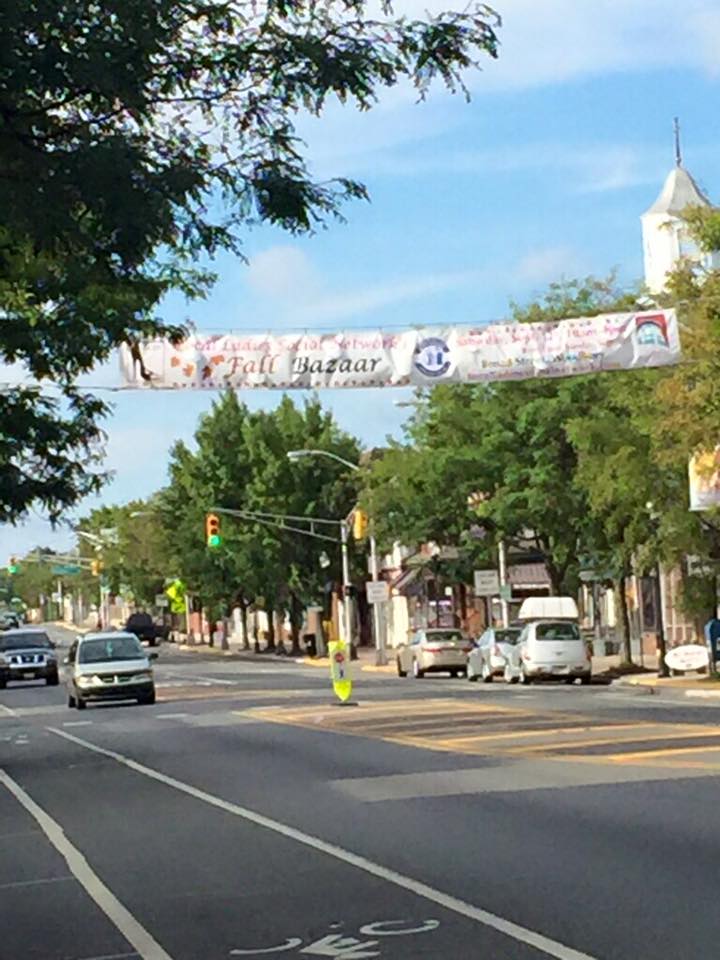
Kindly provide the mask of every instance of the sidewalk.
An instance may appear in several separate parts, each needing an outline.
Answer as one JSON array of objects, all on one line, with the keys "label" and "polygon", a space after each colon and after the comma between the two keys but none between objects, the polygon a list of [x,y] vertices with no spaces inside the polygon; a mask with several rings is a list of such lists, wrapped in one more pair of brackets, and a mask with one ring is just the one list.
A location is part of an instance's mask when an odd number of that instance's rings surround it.
[{"label": "sidewalk", "polygon": [[703,674],[695,674],[664,678],[655,673],[632,675],[620,678],[614,681],[612,685],[620,687],[642,688],[649,694],[662,694],[683,698],[716,700],[720,703],[720,681]]}]

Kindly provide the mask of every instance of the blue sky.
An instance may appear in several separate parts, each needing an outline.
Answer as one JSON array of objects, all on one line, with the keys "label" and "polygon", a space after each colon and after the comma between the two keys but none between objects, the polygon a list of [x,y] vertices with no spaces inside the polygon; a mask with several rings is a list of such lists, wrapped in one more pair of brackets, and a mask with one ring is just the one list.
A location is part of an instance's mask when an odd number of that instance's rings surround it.
[{"label": "blue sky", "polygon": [[[435,90],[425,104],[416,104],[412,90],[392,89],[369,115],[332,105],[321,119],[299,123],[318,176],[353,176],[366,182],[373,202],[348,204],[346,224],[333,223],[313,237],[298,239],[264,227],[246,234],[247,265],[227,256],[216,263],[221,279],[208,301],[190,306],[172,299],[164,307],[168,320],[191,319],[201,330],[365,327],[491,321],[506,316],[509,299],[527,300],[555,279],[618,269],[621,280],[630,283],[642,275],[639,216],[655,198],[673,162],[672,117],[682,118],[685,164],[712,198],[720,201],[720,126],[716,106],[720,92],[720,6],[712,0],[574,0],[496,0],[502,19],[500,60],[469,78],[473,102]],[[168,449],[176,438],[190,439],[199,415],[212,404],[212,394],[158,394],[118,394],[108,429],[107,465],[116,475],[99,502],[120,502],[152,492],[165,481]],[[407,410],[397,406],[403,391],[325,391],[321,396],[343,425],[370,446],[399,431]],[[23,530],[0,527],[0,555],[29,549],[36,543],[69,544],[68,533],[51,533],[43,519],[33,514]],[[274,406],[281,396],[268,392],[246,397],[252,408]],[[428,4],[407,0],[396,4],[397,11],[420,15]],[[92,382],[117,382],[114,366],[98,370]],[[453,5],[432,3],[431,10]]]}]

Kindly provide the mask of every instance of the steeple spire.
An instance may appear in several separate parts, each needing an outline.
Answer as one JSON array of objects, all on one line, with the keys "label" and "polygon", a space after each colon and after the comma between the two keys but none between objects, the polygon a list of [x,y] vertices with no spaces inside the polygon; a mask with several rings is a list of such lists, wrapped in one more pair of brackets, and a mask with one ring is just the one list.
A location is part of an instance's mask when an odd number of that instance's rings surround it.
[{"label": "steeple spire", "polygon": [[682,166],[682,157],[680,133],[680,125],[679,118],[675,117],[673,122],[675,150],[675,160],[678,167]]}]

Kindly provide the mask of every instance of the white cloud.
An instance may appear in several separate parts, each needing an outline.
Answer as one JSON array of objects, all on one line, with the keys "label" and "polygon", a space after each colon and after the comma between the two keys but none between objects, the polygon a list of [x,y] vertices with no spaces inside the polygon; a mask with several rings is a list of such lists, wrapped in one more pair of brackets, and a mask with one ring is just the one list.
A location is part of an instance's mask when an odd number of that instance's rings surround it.
[{"label": "white cloud", "polygon": [[[541,4],[534,0],[491,0],[504,19],[499,34],[501,43],[498,60],[480,57],[481,70],[468,72],[465,79],[476,101],[485,97],[556,85],[565,85],[596,76],[646,73],[665,68],[698,70],[714,77],[720,72],[720,15],[716,0],[685,0],[680,7],[676,0],[548,0]],[[315,170],[321,176],[382,170],[387,164],[381,155],[453,130],[463,122],[464,112],[456,97],[453,101],[437,83],[427,103],[415,107],[418,92],[407,82],[383,92],[379,105],[362,115],[353,107],[331,103],[320,118],[302,118],[298,131],[308,140]],[[459,5],[451,0],[399,0],[395,13],[424,18],[428,9],[432,13]],[[629,171],[597,177],[599,183],[628,185],[639,177],[634,164]],[[404,156],[389,169],[408,162]]]},{"label": "white cloud", "polygon": [[299,247],[290,245],[277,245],[262,251],[251,258],[246,274],[247,283],[254,292],[263,296],[285,300],[293,300],[299,296],[304,297],[311,295],[318,289],[319,279],[309,257]]},{"label": "white cloud", "polygon": [[[720,29],[716,0],[686,0],[680,5],[674,0],[544,0],[492,0],[491,5],[501,14],[503,22],[498,34],[501,42],[498,61],[483,60],[483,72],[471,77],[471,85],[476,92],[522,89],[560,83],[587,76],[623,72],[643,72],[660,67],[684,67],[717,73],[717,43],[708,42]],[[427,7],[426,0],[401,0],[397,11],[421,17]],[[430,6],[431,12],[448,7],[452,3],[435,0]]]},{"label": "white cloud", "polygon": [[[373,310],[434,295],[469,284],[479,278],[478,271],[452,271],[397,277],[343,289],[322,278],[309,256],[298,247],[283,245],[268,248],[252,258],[248,273],[248,283],[259,301],[260,309],[268,302],[275,311],[274,327],[303,326],[313,327],[319,323],[338,322],[363,315]],[[284,307],[282,315],[278,317],[277,306]]]},{"label": "white cloud", "polygon": [[546,142],[527,143],[521,146],[499,146],[493,150],[438,152],[422,156],[388,152],[375,156],[359,155],[354,160],[355,167],[361,170],[364,165],[375,173],[404,177],[443,173],[469,174],[478,177],[495,177],[531,171],[539,177],[561,173],[569,192],[585,193],[618,190],[651,183],[661,183],[670,161],[670,137],[666,150],[654,149],[646,145],[601,143],[587,144],[562,144]]},{"label": "white cloud", "polygon": [[442,273],[430,274],[395,279],[389,282],[336,293],[328,293],[309,303],[303,308],[302,313],[307,318],[311,317],[317,320],[339,320],[364,314],[372,310],[433,295],[468,284],[479,276],[475,271],[451,271]]},{"label": "white cloud", "polygon": [[567,247],[560,246],[530,251],[518,262],[513,272],[516,278],[529,283],[547,283],[562,277],[576,276],[582,269],[578,255],[575,251]]}]

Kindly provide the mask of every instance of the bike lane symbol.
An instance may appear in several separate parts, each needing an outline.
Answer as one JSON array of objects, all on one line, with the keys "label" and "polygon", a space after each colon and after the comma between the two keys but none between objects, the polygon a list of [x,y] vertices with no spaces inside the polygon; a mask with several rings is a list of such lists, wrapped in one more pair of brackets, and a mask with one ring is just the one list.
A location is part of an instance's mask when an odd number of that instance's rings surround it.
[{"label": "bike lane symbol", "polygon": [[[291,938],[278,945],[264,948],[234,949],[230,952],[230,956],[257,956],[289,952],[300,948],[297,955],[341,958],[341,960],[369,960],[380,956],[380,951],[372,949],[379,945],[378,939],[362,941],[353,937],[348,937],[338,934],[329,934],[303,947],[302,938]],[[408,921],[400,920],[376,921],[364,925],[358,930],[361,935],[377,938],[420,934],[435,931],[439,926],[439,921],[430,919],[410,927]]]}]

